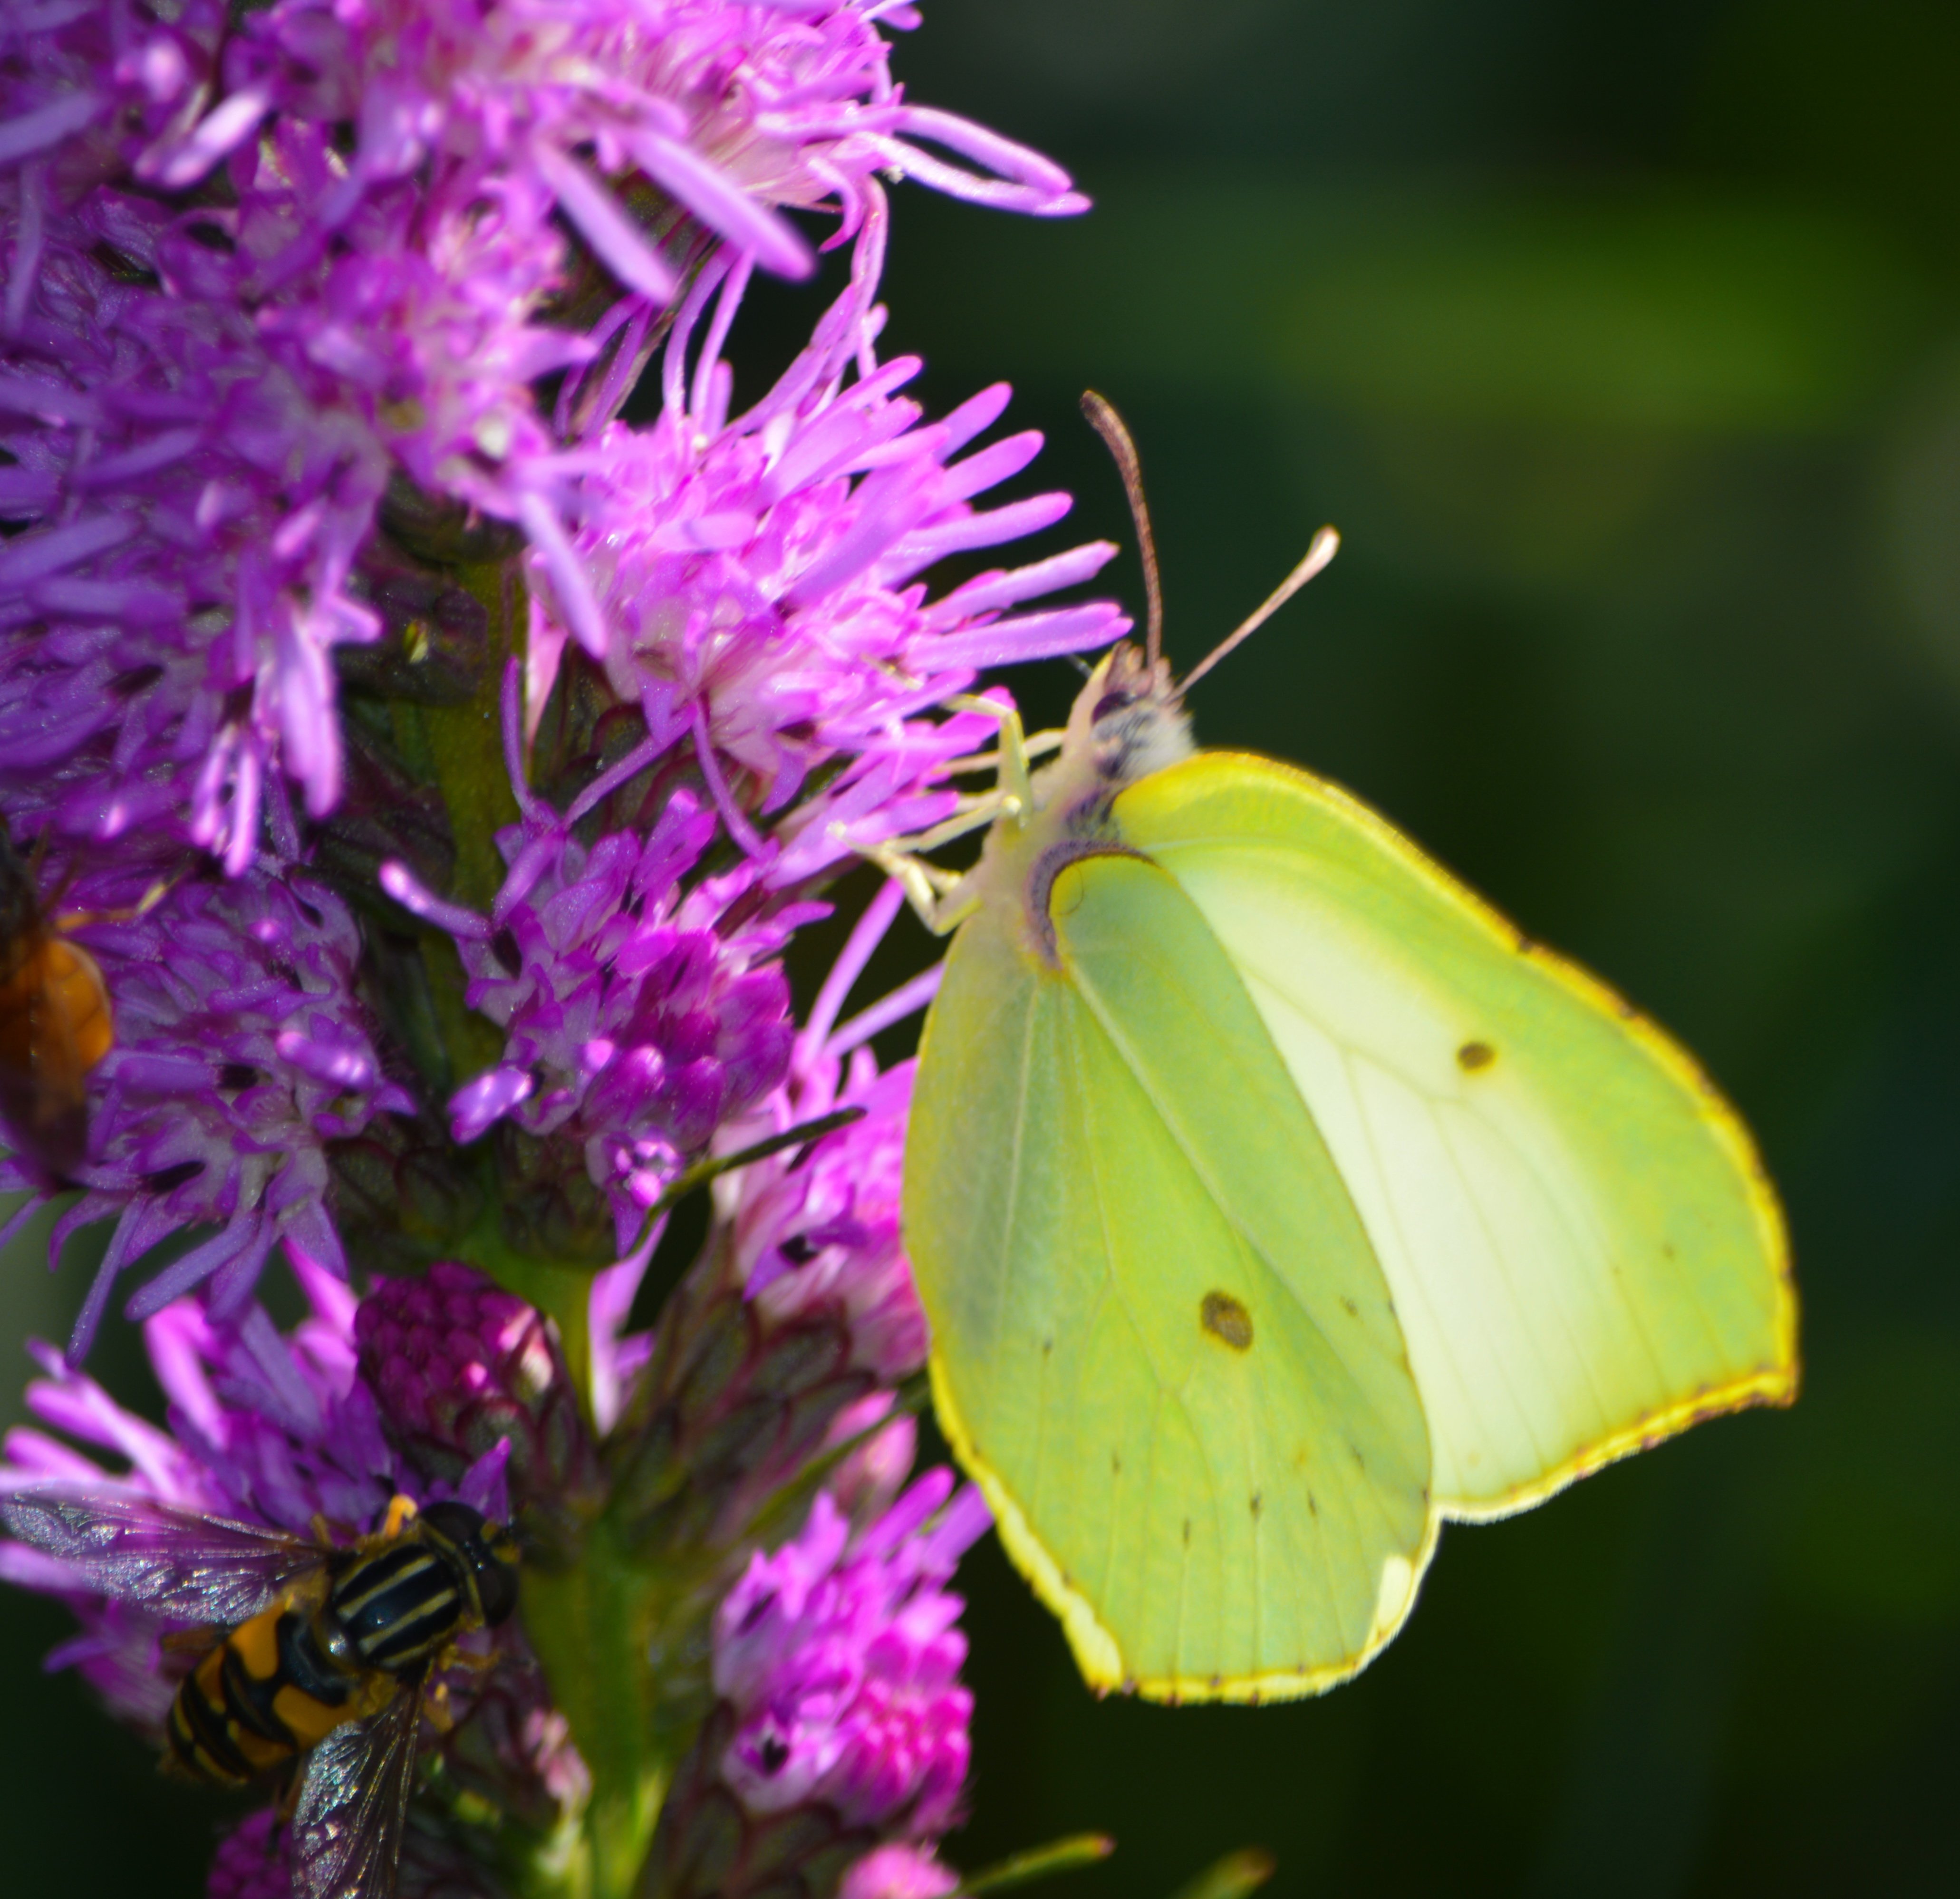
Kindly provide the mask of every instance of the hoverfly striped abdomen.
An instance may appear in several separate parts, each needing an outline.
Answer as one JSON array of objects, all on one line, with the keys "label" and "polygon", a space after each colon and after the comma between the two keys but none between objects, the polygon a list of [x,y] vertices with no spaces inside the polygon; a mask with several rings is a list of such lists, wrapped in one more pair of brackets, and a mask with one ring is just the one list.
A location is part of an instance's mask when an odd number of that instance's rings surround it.
[{"label": "hoverfly striped abdomen", "polygon": [[205,1656],[181,1687],[167,1717],[167,1744],[170,1764],[190,1776],[221,1785],[242,1784],[282,1764],[342,1724],[377,1705],[375,1693],[323,1650],[315,1613],[282,1604],[243,1623]]},{"label": "hoverfly striped abdomen", "polygon": [[422,1678],[460,1636],[504,1620],[516,1606],[515,1549],[506,1531],[461,1503],[441,1502],[406,1518],[405,1528],[323,1560],[323,1569],[227,1635],[183,1684],[167,1720],[167,1748],[172,1764],[195,1777],[224,1786],[252,1780],[320,1741],[342,1725],[373,1714],[405,1687],[418,1687]]}]

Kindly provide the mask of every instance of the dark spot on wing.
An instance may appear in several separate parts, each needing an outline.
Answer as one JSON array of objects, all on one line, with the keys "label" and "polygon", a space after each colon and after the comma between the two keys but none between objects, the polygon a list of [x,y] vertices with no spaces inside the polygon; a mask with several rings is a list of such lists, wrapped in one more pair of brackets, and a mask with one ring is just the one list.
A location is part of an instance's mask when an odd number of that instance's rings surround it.
[{"label": "dark spot on wing", "polygon": [[1122,1467],[1119,1452],[1113,1450],[1111,1455],[1111,1463],[1112,1474],[1120,1474]]},{"label": "dark spot on wing", "polygon": [[1318,1514],[1317,1502],[1310,1490],[1307,1493],[1307,1502],[1310,1515],[1317,1518]]},{"label": "dark spot on wing", "polygon": [[1344,1295],[1341,1299],[1340,1303],[1350,1316],[1358,1317],[1358,1308],[1355,1302],[1351,1298]]},{"label": "dark spot on wing", "polygon": [[1250,1512],[1255,1519],[1261,1514],[1262,1505],[1261,1493],[1256,1492],[1252,1493],[1250,1501]]},{"label": "dark spot on wing", "polygon": [[1362,1453],[1358,1448],[1351,1442],[1348,1448],[1357,1468],[1365,1469],[1365,1461]]},{"label": "dark spot on wing", "polygon": [[1457,1050],[1456,1059],[1459,1068],[1466,1073],[1478,1072],[1492,1066],[1497,1059],[1497,1052],[1489,1043],[1473,1039],[1465,1042]]},{"label": "dark spot on wing", "polygon": [[1240,1302],[1228,1294],[1215,1290],[1207,1293],[1201,1302],[1201,1326],[1236,1352],[1249,1350],[1253,1341],[1253,1324],[1249,1309]]},{"label": "dark spot on wing", "polygon": [[1182,1521],[1182,1541],[1186,1547],[1190,1544],[1192,1533],[1192,1521],[1187,1518]]}]

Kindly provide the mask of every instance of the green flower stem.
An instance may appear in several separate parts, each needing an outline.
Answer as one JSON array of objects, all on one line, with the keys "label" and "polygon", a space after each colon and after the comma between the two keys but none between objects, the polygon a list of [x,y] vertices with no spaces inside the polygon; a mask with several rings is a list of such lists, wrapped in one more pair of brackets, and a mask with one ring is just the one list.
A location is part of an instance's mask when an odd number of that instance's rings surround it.
[{"label": "green flower stem", "polygon": [[[476,690],[469,699],[451,706],[395,701],[391,712],[397,749],[420,778],[434,780],[444,797],[455,849],[450,900],[487,913],[504,880],[504,866],[495,843],[496,831],[517,821],[520,814],[510,782],[502,745],[501,704],[503,677],[511,657],[520,652],[527,598],[519,559],[515,556],[457,567],[453,576],[487,610],[488,632]],[[468,1008],[463,999],[467,979],[455,945],[444,932],[425,927],[418,932],[435,1012],[448,1058],[450,1085],[494,1063],[501,1053],[502,1039],[492,1024]]]},{"label": "green flower stem", "polygon": [[524,1627],[593,1780],[584,1829],[590,1853],[592,1899],[628,1899],[635,1888],[667,1791],[693,1724],[679,1723],[653,1658],[670,1620],[705,1614],[697,1592],[675,1592],[670,1581],[631,1556],[608,1517],[593,1523],[578,1564],[562,1569],[527,1569],[523,1583]]},{"label": "green flower stem", "polygon": [[517,558],[463,566],[456,575],[460,584],[484,606],[488,615],[488,642],[479,688],[470,700],[458,705],[418,708],[438,785],[449,811],[457,850],[453,899],[486,911],[504,880],[504,867],[494,839],[497,830],[517,820],[520,811],[511,786],[502,744],[501,707],[503,680],[508,660],[520,650],[527,599]]}]

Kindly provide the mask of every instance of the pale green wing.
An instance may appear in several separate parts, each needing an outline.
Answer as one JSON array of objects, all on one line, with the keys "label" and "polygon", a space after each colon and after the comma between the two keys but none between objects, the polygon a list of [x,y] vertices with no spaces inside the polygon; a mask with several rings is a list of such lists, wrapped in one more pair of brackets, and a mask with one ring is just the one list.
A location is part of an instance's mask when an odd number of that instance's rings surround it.
[{"label": "pale green wing", "polygon": [[1363,805],[1308,774],[1255,757],[1206,752],[1126,789],[1115,808],[1120,835],[1170,872],[1198,905],[1241,975],[1354,1196],[1392,1289],[1430,1430],[1437,1505],[1451,1515],[1492,1516],[1533,1502],[1589,1469],[1710,1414],[1752,1402],[1787,1402],[1795,1391],[1795,1308],[1783,1223],[1747,1131],[1684,1051],[1606,989],[1526,939]]},{"label": "pale green wing", "polygon": [[987,1494],[1006,1547],[1062,1623],[1091,1684],[1169,1699],[1253,1698],[1312,1692],[1354,1671],[1400,1625],[1433,1543],[1426,1428],[1386,1286],[1351,1203],[1242,985],[1195,909],[1164,875],[1134,857],[1100,856],[1071,865],[1053,884],[1056,961],[1025,948],[997,910],[978,914],[957,936],[925,1031],[905,1155],[904,1231],[932,1330],[934,1392],[948,1440]]}]

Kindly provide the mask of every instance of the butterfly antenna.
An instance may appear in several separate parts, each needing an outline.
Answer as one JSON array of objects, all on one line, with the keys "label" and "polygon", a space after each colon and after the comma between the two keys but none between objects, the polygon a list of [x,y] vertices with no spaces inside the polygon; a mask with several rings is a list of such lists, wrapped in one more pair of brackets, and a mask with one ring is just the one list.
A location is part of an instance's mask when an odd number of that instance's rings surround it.
[{"label": "butterfly antenna", "polygon": [[1163,601],[1157,556],[1142,482],[1139,457],[1131,435],[1113,405],[1095,391],[1086,391],[1080,400],[1083,413],[1109,448],[1120,473],[1138,537],[1147,594],[1147,657],[1153,671],[1160,655],[1163,619]]},{"label": "butterfly antenna", "polygon": [[1277,589],[1245,622],[1204,658],[1182,681],[1179,691],[1186,691],[1265,623],[1296,593],[1328,566],[1339,548],[1339,535],[1332,526],[1322,528],[1313,539],[1306,555]]}]

